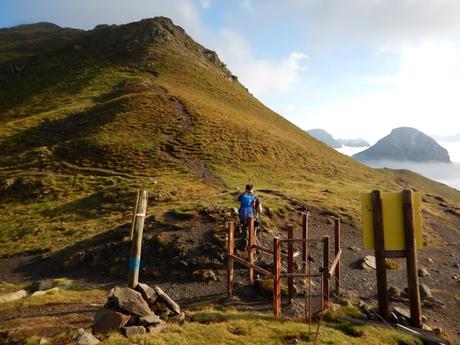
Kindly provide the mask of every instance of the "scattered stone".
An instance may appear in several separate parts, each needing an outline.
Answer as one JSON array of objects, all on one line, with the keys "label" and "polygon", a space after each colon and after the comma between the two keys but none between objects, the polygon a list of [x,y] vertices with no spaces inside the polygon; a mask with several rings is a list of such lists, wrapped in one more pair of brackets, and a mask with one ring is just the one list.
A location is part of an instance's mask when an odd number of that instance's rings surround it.
[{"label": "scattered stone", "polygon": [[45,338],[40,338],[39,342],[37,343],[40,345],[50,344],[49,343],[49,341]]},{"label": "scattered stone", "polygon": [[176,314],[180,314],[180,306],[171,299],[160,287],[156,286],[155,285],[154,289],[157,294],[159,299],[165,303],[168,308]]},{"label": "scattered stone", "polygon": [[433,263],[433,259],[431,258],[427,258],[427,260],[429,263]]},{"label": "scattered stone", "polygon": [[46,294],[58,292],[60,289],[59,287],[55,287],[42,291],[44,290],[39,290],[32,293],[31,297],[41,296]]},{"label": "scattered stone", "polygon": [[460,280],[460,276],[456,275],[454,275],[451,277],[455,280]]},{"label": "scattered stone", "polygon": [[170,313],[170,310],[167,308],[165,308],[163,309],[159,311],[158,312],[158,316],[162,319],[160,320],[168,321]]},{"label": "scattered stone", "polygon": [[75,334],[72,339],[76,341],[78,345],[95,345],[99,344],[100,341],[92,334],[87,332],[83,329],[79,329]]},{"label": "scattered stone", "polygon": [[146,334],[146,328],[142,326],[131,326],[127,327],[123,327],[122,330],[124,335],[129,338],[135,335],[141,335]]},{"label": "scattered stone", "polygon": [[156,302],[156,297],[157,297],[154,289],[149,286],[149,285],[141,283],[138,283],[137,287],[136,285],[136,290],[141,293],[142,297],[148,302],[150,302],[153,298]]},{"label": "scattered stone", "polygon": [[193,272],[192,275],[195,280],[205,281],[207,282],[212,281],[216,281],[217,279],[217,277],[215,273],[212,269],[198,269]]},{"label": "scattered stone", "polygon": [[390,286],[388,290],[388,294],[389,298],[401,298],[401,290],[396,287],[392,286]]},{"label": "scattered stone", "polygon": [[313,287],[315,286],[315,282],[307,277],[302,277],[299,281],[302,286],[307,287],[310,283],[312,288]]},{"label": "scattered stone", "polygon": [[152,334],[157,333],[158,333],[164,330],[167,326],[166,322],[162,321],[161,322],[155,325],[148,327],[147,331]]},{"label": "scattered stone", "polygon": [[360,267],[365,270],[376,269],[376,261],[375,256],[370,255],[366,255],[362,260],[360,264]]},{"label": "scattered stone", "polygon": [[127,287],[116,287],[111,290],[109,297],[109,301],[119,308],[129,313],[140,317],[145,316],[152,315],[152,312],[149,306],[140,293],[134,290]]},{"label": "scattered stone", "polygon": [[431,291],[427,285],[425,284],[419,284],[420,294],[421,299],[431,298],[433,297]]},{"label": "scattered stone", "polygon": [[113,331],[117,331],[123,327],[127,324],[131,317],[130,315],[127,315],[120,312],[105,308],[103,308],[96,312],[92,329],[94,333],[107,334]]},{"label": "scattered stone", "polygon": [[14,301],[21,299],[27,296],[27,294],[28,294],[26,290],[18,290],[18,291],[5,294],[0,296],[0,304]]},{"label": "scattered stone", "polygon": [[140,318],[139,321],[140,325],[145,326],[149,326],[157,324],[161,322],[160,316],[156,315],[151,315],[149,316],[145,316]]},{"label": "scattered stone", "polygon": [[38,290],[48,290],[54,287],[55,287],[54,282],[52,279],[46,279],[38,282]]},{"label": "scattered stone", "polygon": [[418,269],[418,276],[421,277],[429,277],[430,275],[430,274],[426,268],[422,267]]},{"label": "scattered stone", "polygon": [[422,330],[430,332],[434,331],[433,330],[433,328],[429,326],[425,323],[423,323],[422,326]]},{"label": "scattered stone", "polygon": [[356,252],[360,251],[360,248],[351,246],[350,247],[349,245],[348,250],[352,251],[356,251]]},{"label": "scattered stone", "polygon": [[395,313],[399,316],[401,316],[408,320],[410,319],[410,313],[409,309],[405,308],[398,307],[394,307],[394,309]]}]

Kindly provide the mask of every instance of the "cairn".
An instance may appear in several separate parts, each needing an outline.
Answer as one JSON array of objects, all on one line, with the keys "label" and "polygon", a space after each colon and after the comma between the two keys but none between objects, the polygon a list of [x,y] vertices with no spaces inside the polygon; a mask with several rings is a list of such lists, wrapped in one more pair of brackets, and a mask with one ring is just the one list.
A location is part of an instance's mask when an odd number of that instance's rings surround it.
[{"label": "cairn", "polygon": [[98,334],[105,335],[111,332],[120,332],[128,337],[139,334],[154,333],[161,332],[166,326],[166,321],[171,320],[178,322],[183,322],[185,318],[185,314],[181,313],[180,306],[174,301],[158,286],[151,287],[147,284],[139,283],[134,290],[128,287],[115,287],[110,291],[107,302],[101,309],[96,312],[92,328],[93,334]]}]

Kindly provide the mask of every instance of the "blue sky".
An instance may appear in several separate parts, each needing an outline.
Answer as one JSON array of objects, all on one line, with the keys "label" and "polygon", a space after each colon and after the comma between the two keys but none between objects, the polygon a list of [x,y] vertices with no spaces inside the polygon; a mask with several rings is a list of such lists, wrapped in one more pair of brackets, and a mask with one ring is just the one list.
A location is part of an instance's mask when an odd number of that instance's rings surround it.
[{"label": "blue sky", "polygon": [[0,0],[0,27],[47,20],[62,26],[90,29],[101,23],[120,24],[160,15],[168,16],[181,26],[195,39],[210,49],[216,50],[221,58],[246,87],[265,104],[302,128],[306,129],[320,127],[341,138],[360,137],[375,141],[397,126],[413,126],[429,134],[447,135],[460,132],[460,98],[457,94],[460,87],[460,0],[283,0],[171,0],[167,1],[143,0]]}]

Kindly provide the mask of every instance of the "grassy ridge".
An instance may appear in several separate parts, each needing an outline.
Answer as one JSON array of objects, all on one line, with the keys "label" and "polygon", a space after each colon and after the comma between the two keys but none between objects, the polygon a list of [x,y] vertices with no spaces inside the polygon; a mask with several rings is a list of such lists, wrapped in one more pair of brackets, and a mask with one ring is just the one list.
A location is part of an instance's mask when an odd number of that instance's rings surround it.
[{"label": "grassy ridge", "polygon": [[[393,191],[410,185],[431,194],[440,194],[455,203],[460,201],[460,193],[412,173],[371,169],[327,147],[260,103],[239,83],[231,78],[231,74],[215,56],[196,43],[179,28],[164,20],[152,20],[90,32],[81,32],[55,28],[29,27],[0,32],[0,46],[6,49],[0,60],[1,69],[15,63],[25,67],[16,74],[0,73],[0,254],[13,254],[27,251],[54,250],[114,228],[128,221],[135,188],[144,187],[151,193],[150,210],[158,220],[170,209],[200,207],[218,204],[232,206],[235,188],[252,180],[259,189],[275,190],[277,194],[265,194],[266,206],[280,208],[288,203],[277,195],[286,194],[306,204],[327,209],[355,225],[359,225],[359,193],[376,188]],[[132,37],[125,44],[121,38],[133,32],[137,35],[156,34],[153,43],[132,47],[133,41],[143,41],[144,36]],[[31,41],[41,53],[33,55],[18,48]],[[113,52],[97,48],[99,42],[113,40]]]}]

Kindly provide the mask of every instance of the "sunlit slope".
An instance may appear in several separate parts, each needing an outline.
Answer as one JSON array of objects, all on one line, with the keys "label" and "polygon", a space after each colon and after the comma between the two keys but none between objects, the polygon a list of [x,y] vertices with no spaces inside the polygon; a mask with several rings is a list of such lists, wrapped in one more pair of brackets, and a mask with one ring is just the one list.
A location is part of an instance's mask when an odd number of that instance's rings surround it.
[{"label": "sunlit slope", "polygon": [[[167,210],[178,208],[196,208],[205,205],[232,205],[235,189],[250,180],[259,188],[277,191],[265,196],[266,206],[283,207],[288,203],[278,195],[289,195],[308,205],[327,209],[354,224],[359,224],[359,192],[377,188],[393,190],[412,186],[432,194],[439,194],[458,203],[460,199],[458,192],[414,174],[401,172],[388,172],[371,169],[327,147],[262,104],[242,86],[214,53],[195,42],[181,29],[164,17],[118,26],[103,26],[87,32],[40,24],[0,31],[1,58],[0,73],[0,231],[0,254],[42,249],[51,250],[113,228],[128,221],[134,188],[147,188],[153,196],[150,201],[151,211],[159,220]],[[31,42],[33,49],[21,50]]]}]

